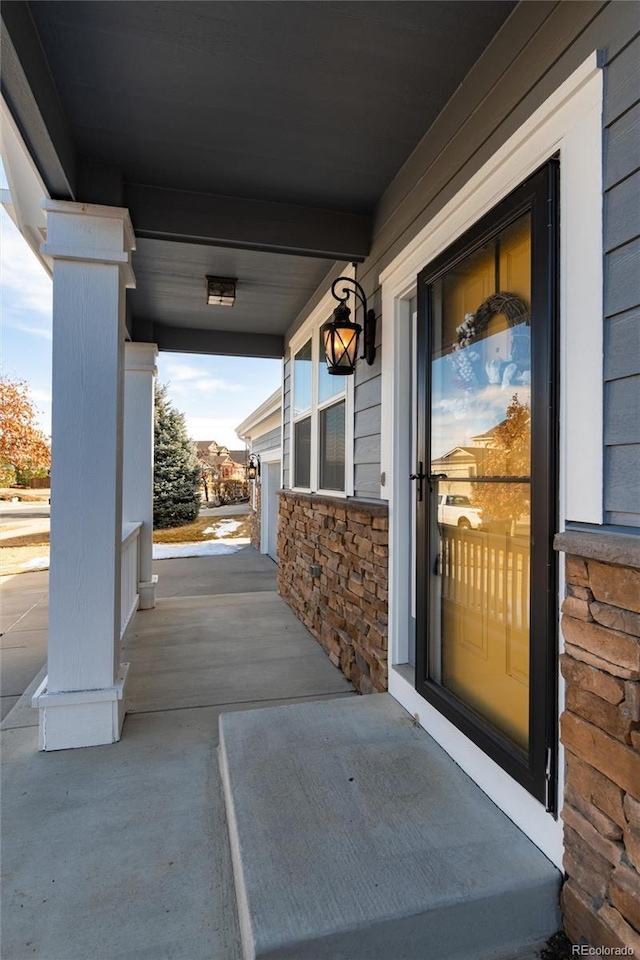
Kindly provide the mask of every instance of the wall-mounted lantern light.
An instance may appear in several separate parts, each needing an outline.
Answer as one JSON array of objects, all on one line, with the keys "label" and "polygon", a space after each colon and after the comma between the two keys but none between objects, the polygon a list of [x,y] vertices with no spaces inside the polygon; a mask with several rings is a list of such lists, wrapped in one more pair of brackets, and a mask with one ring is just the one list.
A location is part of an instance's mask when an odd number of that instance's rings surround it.
[{"label": "wall-mounted lantern light", "polygon": [[260,459],[258,454],[251,454],[248,459],[246,470],[247,479],[251,481],[255,481],[259,479],[260,475]]},{"label": "wall-mounted lantern light", "polygon": [[230,278],[222,278],[210,276],[206,276],[207,302],[208,305],[216,305],[233,306],[235,300],[236,290],[236,279]]},{"label": "wall-mounted lantern light", "polygon": [[[364,318],[363,357],[371,366],[375,358],[375,343],[376,321],[374,310],[368,310],[366,297],[360,284],[354,279],[346,277],[339,277],[332,284],[331,293],[339,303],[334,312],[332,319],[322,326],[322,334],[328,373],[334,375],[350,375],[354,373],[358,350],[358,339],[363,327],[350,320],[350,310],[345,303],[353,292],[363,307]],[[337,285],[346,283],[354,285],[352,290],[344,286],[337,292]]]}]

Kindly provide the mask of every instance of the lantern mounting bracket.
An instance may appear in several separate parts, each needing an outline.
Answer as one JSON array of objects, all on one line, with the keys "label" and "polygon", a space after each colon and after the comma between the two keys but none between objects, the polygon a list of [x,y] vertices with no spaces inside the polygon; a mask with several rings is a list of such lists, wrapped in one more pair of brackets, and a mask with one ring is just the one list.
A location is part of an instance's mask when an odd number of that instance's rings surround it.
[{"label": "lantern mounting bracket", "polygon": [[247,479],[253,481],[258,481],[260,477],[260,459],[259,454],[251,453],[248,458],[246,466],[246,471]]},{"label": "lantern mounting bracket", "polygon": [[[352,292],[362,305],[364,315],[363,346],[362,358],[370,365],[374,363],[376,351],[375,347],[376,321],[375,310],[367,308],[367,299],[363,289],[359,282],[353,278],[343,276],[336,279],[332,282],[331,293],[334,298],[345,305]],[[341,282],[343,285],[339,293],[337,288]],[[350,290],[345,284],[351,284],[354,288]]]}]

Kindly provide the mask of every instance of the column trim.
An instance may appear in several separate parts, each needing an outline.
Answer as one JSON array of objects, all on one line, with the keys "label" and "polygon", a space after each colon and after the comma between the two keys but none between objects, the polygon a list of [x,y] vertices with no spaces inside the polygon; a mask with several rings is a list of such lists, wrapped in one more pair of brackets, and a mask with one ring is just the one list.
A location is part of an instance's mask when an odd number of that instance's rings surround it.
[{"label": "column trim", "polygon": [[[93,263],[120,264],[122,278],[127,288],[136,288],[135,276],[131,264],[131,251],[136,248],[136,238],[127,208],[46,199],[41,205],[47,216],[46,241],[40,245],[40,254],[53,260],[67,260]],[[101,220],[100,229],[96,229],[95,219]]]},{"label": "column trim", "polygon": [[47,675],[32,696],[31,706],[40,711],[39,738],[39,749],[48,751],[100,745],[115,742],[120,739],[125,713],[124,691],[130,666],[129,662],[122,662],[113,686],[100,689],[63,692],[49,692],[47,688],[48,680]]}]

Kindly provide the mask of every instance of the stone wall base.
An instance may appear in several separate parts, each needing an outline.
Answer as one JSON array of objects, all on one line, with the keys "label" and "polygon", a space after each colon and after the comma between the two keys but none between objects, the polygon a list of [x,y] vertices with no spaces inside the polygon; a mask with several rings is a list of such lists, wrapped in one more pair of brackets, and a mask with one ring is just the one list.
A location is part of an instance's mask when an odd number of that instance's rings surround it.
[{"label": "stone wall base", "polygon": [[[566,709],[561,719],[561,739],[566,751],[566,781],[563,811],[565,847],[564,866],[567,878],[562,893],[565,929],[572,942],[597,947],[630,949],[640,958],[640,571],[631,555],[625,565],[598,560],[593,540],[583,548],[588,557],[570,553],[566,556],[566,596],[563,606],[562,629],[566,646],[560,664],[566,684]],[[560,549],[568,535],[558,538]]]},{"label": "stone wall base", "polygon": [[333,498],[282,491],[280,495],[278,535],[278,591],[340,669],[361,694],[387,690],[388,560],[388,516],[386,504]]}]

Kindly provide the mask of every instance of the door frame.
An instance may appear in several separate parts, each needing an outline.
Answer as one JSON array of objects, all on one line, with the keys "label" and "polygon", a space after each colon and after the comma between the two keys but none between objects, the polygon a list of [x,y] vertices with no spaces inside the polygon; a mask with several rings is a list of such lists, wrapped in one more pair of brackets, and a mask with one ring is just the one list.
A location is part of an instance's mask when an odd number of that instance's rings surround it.
[{"label": "door frame", "polygon": [[[561,166],[560,325],[560,400],[559,531],[567,519],[602,524],[602,244],[602,113],[603,79],[598,55],[595,51],[526,121],[432,218],[380,274],[382,289],[382,378],[381,497],[389,499],[389,690],[485,792],[557,866],[562,867],[562,823],[415,690],[413,672],[408,663],[409,610],[405,595],[410,568],[411,523],[406,505],[410,497],[411,447],[408,429],[411,407],[403,373],[411,362],[409,346],[410,300],[417,292],[416,274],[554,154],[559,153]],[[560,746],[557,797],[563,796],[563,752]],[[559,579],[559,596],[564,594],[562,570]],[[585,476],[585,458],[593,467]],[[559,713],[564,707],[560,684]],[[582,347],[577,357],[575,343]]]},{"label": "door frame", "polygon": [[[558,352],[557,291],[558,211],[559,166],[557,159],[551,159],[421,271],[418,280],[418,457],[426,474],[417,517],[417,582],[424,585],[417,611],[416,689],[510,775],[520,783],[552,813],[557,813],[557,674],[558,601],[556,556],[550,543],[557,528],[557,356]],[[532,419],[530,485],[532,500],[530,540],[531,546],[529,630],[529,743],[526,757],[485,719],[431,678],[429,647],[433,618],[429,600],[433,559],[433,518],[429,513],[430,490],[431,358],[430,304],[427,290],[437,279],[525,214],[530,213],[532,266],[530,315],[533,380],[530,399]]]}]

